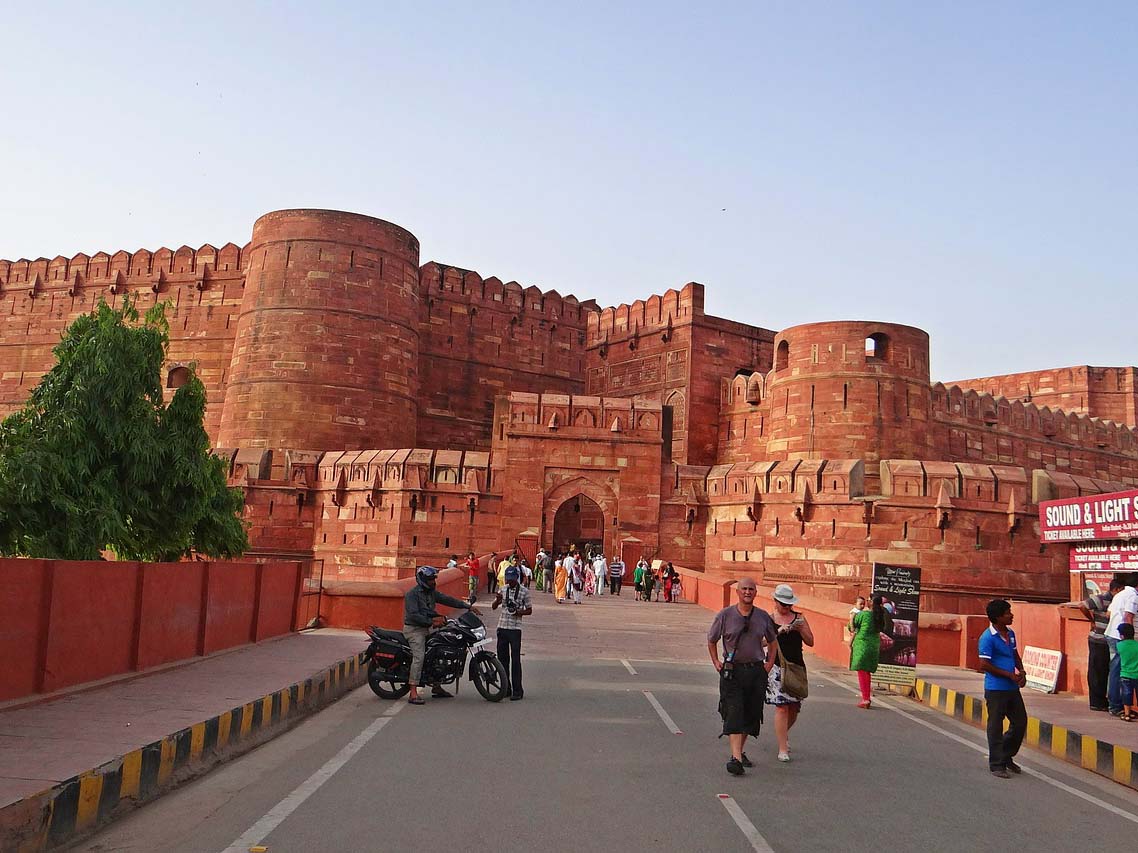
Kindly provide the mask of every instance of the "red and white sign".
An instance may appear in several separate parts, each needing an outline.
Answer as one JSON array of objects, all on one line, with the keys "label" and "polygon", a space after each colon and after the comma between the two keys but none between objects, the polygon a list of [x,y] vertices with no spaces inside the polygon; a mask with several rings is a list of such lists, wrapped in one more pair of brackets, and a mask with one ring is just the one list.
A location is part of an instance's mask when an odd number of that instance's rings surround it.
[{"label": "red and white sign", "polygon": [[1022,659],[1026,676],[1027,687],[1047,693],[1056,693],[1059,672],[1063,656],[1061,651],[1040,648],[1028,645],[1023,648]]},{"label": "red and white sign", "polygon": [[1042,542],[1065,542],[1138,539],[1138,490],[1042,502],[1039,507]]},{"label": "red and white sign", "polygon": [[1138,572],[1138,543],[1105,542],[1101,543],[1080,542],[1071,546],[1069,556],[1069,567],[1071,571],[1114,573],[1115,572]]}]

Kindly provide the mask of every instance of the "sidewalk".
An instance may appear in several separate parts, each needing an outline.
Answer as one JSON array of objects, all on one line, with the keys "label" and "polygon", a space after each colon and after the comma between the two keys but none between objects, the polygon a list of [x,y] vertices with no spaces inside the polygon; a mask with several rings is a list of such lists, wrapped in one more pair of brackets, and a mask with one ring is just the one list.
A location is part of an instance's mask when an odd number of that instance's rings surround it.
[{"label": "sidewalk", "polygon": [[[1026,745],[1046,751],[1054,756],[1110,778],[1129,787],[1138,789],[1138,723],[1126,723],[1103,712],[1090,711],[1086,697],[1067,694],[1048,694],[1025,688],[1022,695],[1029,715]],[[965,669],[942,666],[918,666],[917,694],[928,706],[948,715],[980,727],[986,725],[987,714],[984,705],[983,674]]]},{"label": "sidewalk", "polygon": [[366,644],[363,632],[328,629],[290,635],[60,697],[0,711],[0,849],[38,850],[57,845],[93,828],[98,823],[277,734],[363,681],[357,657]]}]

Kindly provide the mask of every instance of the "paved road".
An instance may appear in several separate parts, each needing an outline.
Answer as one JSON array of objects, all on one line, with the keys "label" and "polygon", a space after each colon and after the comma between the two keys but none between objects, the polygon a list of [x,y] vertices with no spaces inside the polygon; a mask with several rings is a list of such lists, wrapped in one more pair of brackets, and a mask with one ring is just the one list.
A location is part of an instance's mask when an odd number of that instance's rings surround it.
[{"label": "paved road", "polygon": [[[726,740],[717,740],[716,676],[704,660],[702,631],[710,615],[689,605],[638,604],[625,598],[555,608],[538,595],[526,659],[526,700],[486,704],[467,683],[457,698],[416,707],[380,701],[364,687],[281,738],[138,811],[77,848],[86,851],[134,850],[201,851],[245,850],[258,841],[272,852],[460,848],[517,851],[704,850],[843,851],[982,849],[1029,845],[1035,850],[1129,849],[1138,830],[1138,796],[1112,783],[1029,751],[1022,758],[1030,773],[1004,782],[987,773],[981,733],[905,700],[891,699],[869,712],[857,709],[849,675],[812,661],[812,695],[792,736],[793,763],[777,763],[772,730],[748,751],[757,766],[741,779],[725,774]],[[683,734],[672,734],[665,715]]]}]

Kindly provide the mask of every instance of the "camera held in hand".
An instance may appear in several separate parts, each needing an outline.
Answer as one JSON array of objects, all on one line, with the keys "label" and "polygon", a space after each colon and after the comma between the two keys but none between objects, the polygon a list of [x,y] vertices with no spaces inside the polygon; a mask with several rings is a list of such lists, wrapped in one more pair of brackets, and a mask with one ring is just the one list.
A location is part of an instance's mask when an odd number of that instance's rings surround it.
[{"label": "camera held in hand", "polygon": [[520,609],[519,604],[516,600],[511,600],[507,598],[505,601],[505,608],[508,614],[512,615],[516,615],[519,609]]}]

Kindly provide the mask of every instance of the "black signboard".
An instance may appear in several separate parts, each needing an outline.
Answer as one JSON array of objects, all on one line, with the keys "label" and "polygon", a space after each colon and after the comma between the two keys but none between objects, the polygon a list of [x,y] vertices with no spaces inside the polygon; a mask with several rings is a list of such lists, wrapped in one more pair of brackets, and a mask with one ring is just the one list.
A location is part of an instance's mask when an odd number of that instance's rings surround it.
[{"label": "black signboard", "polygon": [[875,563],[873,569],[872,595],[882,595],[883,603],[891,618],[889,629],[881,638],[880,664],[872,679],[881,684],[911,687],[915,685],[918,641],[918,624],[920,605],[920,585],[921,569],[909,566],[897,566]]}]

